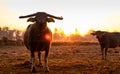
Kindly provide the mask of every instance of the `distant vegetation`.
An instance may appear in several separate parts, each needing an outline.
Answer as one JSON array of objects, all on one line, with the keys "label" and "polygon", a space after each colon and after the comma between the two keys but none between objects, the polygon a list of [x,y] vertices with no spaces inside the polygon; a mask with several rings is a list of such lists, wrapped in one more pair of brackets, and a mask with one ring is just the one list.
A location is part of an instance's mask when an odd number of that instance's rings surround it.
[{"label": "distant vegetation", "polygon": [[18,45],[18,44],[22,45],[23,41],[22,42],[23,32],[21,31],[16,29],[10,30],[9,27],[3,27],[1,28],[0,26],[0,45]]},{"label": "distant vegetation", "polygon": [[[92,30],[88,31],[88,33],[84,36],[80,36],[82,35],[78,34],[76,29],[75,33],[76,32],[75,34],[70,34],[70,36],[66,36],[66,35],[62,29],[59,29],[55,28],[54,31],[53,38],[53,42],[54,42],[56,43],[52,43],[56,45],[58,44],[58,45],[62,43],[59,42],[96,42],[96,38],[89,34],[91,31]],[[23,38],[24,32],[16,29],[11,30],[11,29],[8,28],[10,27],[0,27],[0,41],[1,41],[5,42],[9,41],[8,43],[4,43],[4,44],[8,44],[8,46],[10,41],[11,42],[13,43],[11,44],[16,44],[13,42],[19,42],[23,41]],[[0,43],[1,45],[1,42]]]},{"label": "distant vegetation", "polygon": [[72,33],[68,36],[66,36],[66,35],[62,29],[58,29],[56,28],[54,29],[53,40],[55,42],[96,42],[96,38],[89,34],[94,30],[89,30],[87,34],[85,36],[81,36],[77,29],[75,29],[75,33],[74,34]]},{"label": "distant vegetation", "polygon": [[5,37],[10,40],[13,40],[22,39],[23,33],[22,31],[16,29],[10,30],[9,27],[3,27],[1,28],[0,26],[0,39],[4,38]]}]

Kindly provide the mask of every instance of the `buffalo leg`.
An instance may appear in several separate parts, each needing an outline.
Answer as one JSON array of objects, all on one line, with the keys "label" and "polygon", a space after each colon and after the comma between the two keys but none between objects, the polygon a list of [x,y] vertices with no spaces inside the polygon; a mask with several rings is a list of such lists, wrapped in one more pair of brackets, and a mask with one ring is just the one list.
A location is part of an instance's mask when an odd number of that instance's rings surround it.
[{"label": "buffalo leg", "polygon": [[41,52],[39,50],[38,54],[38,58],[39,60],[38,64],[41,68],[42,67],[41,58]]},{"label": "buffalo leg", "polygon": [[48,56],[49,50],[46,50],[45,53],[44,60],[45,64],[44,69],[45,72],[49,72],[48,61]]},{"label": "buffalo leg", "polygon": [[31,70],[32,72],[36,72],[35,67],[35,56],[33,51],[31,51]]},{"label": "buffalo leg", "polygon": [[106,61],[107,52],[108,48],[105,48],[105,59]]}]

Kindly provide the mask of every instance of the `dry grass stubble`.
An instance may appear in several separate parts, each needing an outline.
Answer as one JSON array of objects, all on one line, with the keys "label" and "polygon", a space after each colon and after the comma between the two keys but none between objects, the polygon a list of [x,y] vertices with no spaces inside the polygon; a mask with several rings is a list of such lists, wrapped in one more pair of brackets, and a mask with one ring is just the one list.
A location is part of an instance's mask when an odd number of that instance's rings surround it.
[{"label": "dry grass stubble", "polygon": [[[87,44],[89,45],[68,45],[70,46],[62,45],[58,45],[54,46],[54,45],[51,47],[49,55],[49,59],[48,61],[50,70],[49,74],[116,74],[120,73],[120,62],[119,50],[120,48],[116,48],[115,50],[111,49],[109,49],[108,56],[107,55],[108,60],[104,61],[105,60],[101,60],[101,54],[99,45],[91,45]],[[29,51],[23,46],[5,46],[0,48],[0,74],[22,74],[24,73],[29,74],[31,73],[30,68],[30,61],[29,63],[30,56]],[[43,70],[44,69],[37,66],[36,65],[37,69],[37,74],[44,74]],[[117,53],[114,52],[118,51],[117,52]],[[43,61],[43,56],[42,59]]]}]

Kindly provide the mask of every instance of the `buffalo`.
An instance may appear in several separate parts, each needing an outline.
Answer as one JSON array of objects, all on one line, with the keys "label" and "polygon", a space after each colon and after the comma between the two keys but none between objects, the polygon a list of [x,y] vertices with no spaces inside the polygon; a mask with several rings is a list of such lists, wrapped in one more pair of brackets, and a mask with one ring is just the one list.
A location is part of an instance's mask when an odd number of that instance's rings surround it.
[{"label": "buffalo", "polygon": [[99,31],[94,31],[94,32],[90,34],[95,35],[96,35],[96,37],[98,40],[101,47],[102,57],[102,59],[106,60],[106,59],[108,48],[114,48],[120,46],[120,32],[113,32]]},{"label": "buffalo", "polygon": [[33,24],[30,24],[27,28],[25,32],[23,40],[24,40],[24,43],[27,49],[29,49],[31,54],[31,70],[32,72],[36,72],[35,63],[35,52],[38,52],[39,65],[42,66],[41,59],[41,51],[45,51],[44,62],[44,70],[45,72],[49,72],[48,61],[48,55],[51,44],[52,38],[52,33],[50,29],[48,28],[47,23],[48,22],[55,22],[54,19],[62,20],[64,18],[60,17],[57,17],[49,14],[45,12],[38,12],[36,13],[24,16],[20,16],[19,18],[26,18],[31,17],[26,21],[31,22],[33,22]]}]

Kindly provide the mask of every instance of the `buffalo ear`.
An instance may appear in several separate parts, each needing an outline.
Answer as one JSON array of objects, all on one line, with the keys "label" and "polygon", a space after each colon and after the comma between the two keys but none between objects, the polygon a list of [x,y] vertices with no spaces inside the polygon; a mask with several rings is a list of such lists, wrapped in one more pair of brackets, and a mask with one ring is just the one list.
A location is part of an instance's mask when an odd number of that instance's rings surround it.
[{"label": "buffalo ear", "polygon": [[54,22],[56,21],[52,18],[47,18],[47,22]]},{"label": "buffalo ear", "polygon": [[35,22],[35,18],[29,18],[28,17],[27,22]]},{"label": "buffalo ear", "polygon": [[90,33],[92,35],[96,35],[96,34],[95,30],[94,32]]},{"label": "buffalo ear", "polygon": [[94,33],[89,33],[92,35],[97,35]]}]

